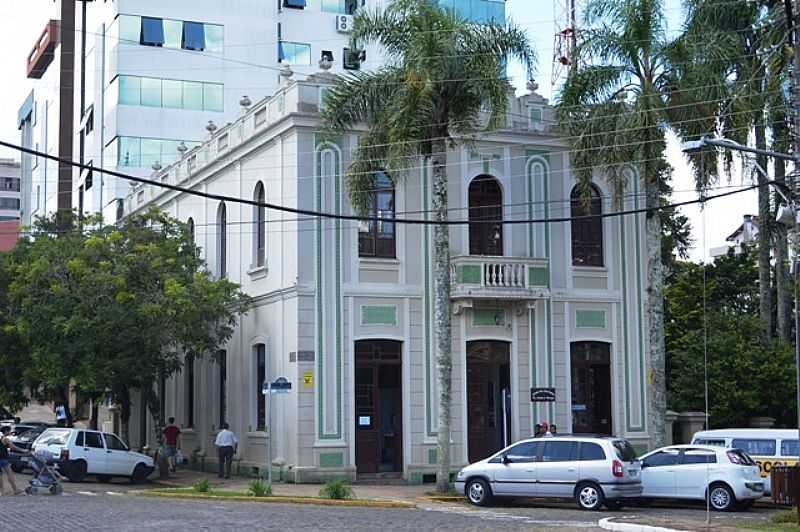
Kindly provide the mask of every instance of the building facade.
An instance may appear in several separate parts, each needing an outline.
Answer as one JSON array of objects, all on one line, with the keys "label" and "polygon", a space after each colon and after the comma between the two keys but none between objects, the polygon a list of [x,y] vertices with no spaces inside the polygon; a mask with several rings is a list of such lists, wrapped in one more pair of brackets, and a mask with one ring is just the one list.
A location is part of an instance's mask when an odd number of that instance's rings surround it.
[{"label": "building facade", "polygon": [[20,163],[12,159],[0,159],[0,221],[19,220],[20,216]]},{"label": "building facade", "polygon": [[[184,450],[215,461],[213,439],[223,421],[239,434],[242,467],[266,467],[267,424],[262,384],[283,375],[293,384],[290,394],[274,396],[272,466],[291,481],[315,481],[333,476],[393,473],[415,483],[431,479],[436,464],[437,368],[434,349],[432,227],[418,224],[368,223],[302,216],[139,185],[126,198],[126,214],[157,205],[188,224],[211,270],[240,284],[255,301],[222,351],[187,363],[164,387],[164,410],[182,426]],[[468,223],[451,228],[453,327],[453,466],[482,458],[508,443],[533,434],[537,423],[544,420],[556,424],[559,431],[616,434],[646,447],[648,342],[643,323],[645,265],[643,217],[631,215],[547,224],[542,220],[613,211],[617,207],[605,182],[597,180],[588,203],[580,197],[570,170],[567,148],[552,126],[553,111],[539,95],[531,94],[512,99],[506,127],[448,152],[448,195],[454,218],[535,222],[504,224]],[[283,84],[274,95],[244,110],[238,120],[218,130],[174,164],[157,173],[154,179],[205,192],[330,213],[351,213],[344,176],[359,130],[333,139],[320,136],[318,112],[331,76],[322,73]],[[431,219],[431,173],[425,160],[400,176],[376,175],[374,216]],[[133,445],[152,443],[152,422],[140,409],[131,432]],[[641,208],[642,196],[633,175],[621,208]],[[543,392],[555,395],[555,402],[533,402]]]}]

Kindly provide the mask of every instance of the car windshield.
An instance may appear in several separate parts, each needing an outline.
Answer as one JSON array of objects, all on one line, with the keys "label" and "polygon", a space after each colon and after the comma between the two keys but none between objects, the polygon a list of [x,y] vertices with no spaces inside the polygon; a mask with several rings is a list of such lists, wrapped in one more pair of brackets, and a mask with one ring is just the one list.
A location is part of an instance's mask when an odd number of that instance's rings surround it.
[{"label": "car windshield", "polygon": [[726,452],[731,462],[736,464],[749,466],[753,466],[757,465],[755,461],[745,452],[740,449],[732,449]]},{"label": "car windshield", "polygon": [[631,444],[626,440],[615,440],[613,443],[617,455],[619,459],[625,462],[632,462],[637,460],[636,452]]},{"label": "car windshield", "polygon": [[67,429],[49,429],[42,434],[37,442],[38,444],[47,445],[62,445],[66,444],[70,431]]}]

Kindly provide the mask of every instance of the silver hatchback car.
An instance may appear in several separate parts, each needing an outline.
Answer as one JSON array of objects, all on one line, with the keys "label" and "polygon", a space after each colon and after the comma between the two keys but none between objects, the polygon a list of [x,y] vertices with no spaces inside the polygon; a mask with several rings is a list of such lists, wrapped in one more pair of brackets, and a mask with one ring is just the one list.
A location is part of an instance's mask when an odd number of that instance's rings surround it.
[{"label": "silver hatchback car", "polygon": [[481,506],[488,505],[494,497],[519,497],[574,498],[580,507],[587,510],[598,510],[603,506],[612,509],[620,509],[625,500],[638,499],[642,493],[641,474],[641,465],[636,456],[636,452],[627,440],[621,438],[572,435],[562,435],[522,440],[485,459],[464,468],[457,475],[455,489],[466,496],[471,503]]}]

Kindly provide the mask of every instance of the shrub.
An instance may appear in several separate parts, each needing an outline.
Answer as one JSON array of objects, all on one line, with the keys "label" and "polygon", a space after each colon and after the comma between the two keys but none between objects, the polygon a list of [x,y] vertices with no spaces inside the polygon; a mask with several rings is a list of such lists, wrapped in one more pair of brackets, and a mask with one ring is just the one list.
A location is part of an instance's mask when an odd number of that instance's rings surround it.
[{"label": "shrub", "polygon": [[270,483],[260,480],[255,479],[250,481],[248,489],[248,495],[255,497],[267,497],[272,495],[272,487]]},{"label": "shrub", "polygon": [[320,497],[330,499],[349,499],[353,497],[353,492],[351,487],[343,480],[333,480],[327,482],[322,488],[319,493]]},{"label": "shrub", "polygon": [[201,493],[205,493],[209,492],[209,483],[207,479],[203,479],[201,480],[196,482],[193,486],[194,491]]},{"label": "shrub", "polygon": [[771,522],[778,524],[791,524],[797,522],[797,509],[795,508],[789,511],[783,511],[779,513],[774,514],[771,518]]}]

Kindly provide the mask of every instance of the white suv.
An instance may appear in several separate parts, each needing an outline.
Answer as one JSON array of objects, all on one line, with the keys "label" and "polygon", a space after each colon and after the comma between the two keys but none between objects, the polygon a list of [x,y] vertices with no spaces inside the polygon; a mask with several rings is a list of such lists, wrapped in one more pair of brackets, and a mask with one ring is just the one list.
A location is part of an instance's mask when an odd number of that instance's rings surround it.
[{"label": "white suv", "polygon": [[88,475],[95,475],[103,482],[115,476],[128,477],[135,483],[143,482],[154,470],[153,459],[146,455],[132,451],[114,434],[76,428],[49,428],[36,439],[32,446],[32,452],[46,451],[58,462],[58,470],[71,481],[80,482]]},{"label": "white suv", "polygon": [[676,445],[655,450],[641,457],[643,490],[642,497],[647,499],[656,498],[685,499],[705,500],[708,495],[710,507],[718,511],[727,511],[735,508],[746,509],[764,494],[764,480],[760,476],[758,467],[751,457],[741,450],[705,445]]},{"label": "white suv", "polygon": [[490,503],[493,497],[524,497],[573,498],[583,510],[598,510],[604,505],[609,508],[618,509],[622,507],[623,502],[638,498],[642,490],[640,479],[641,468],[634,450],[628,441],[620,438],[583,436],[564,436],[539,437],[518,442],[488,458],[463,468],[456,476],[455,490],[466,495],[471,503],[482,506]]}]

